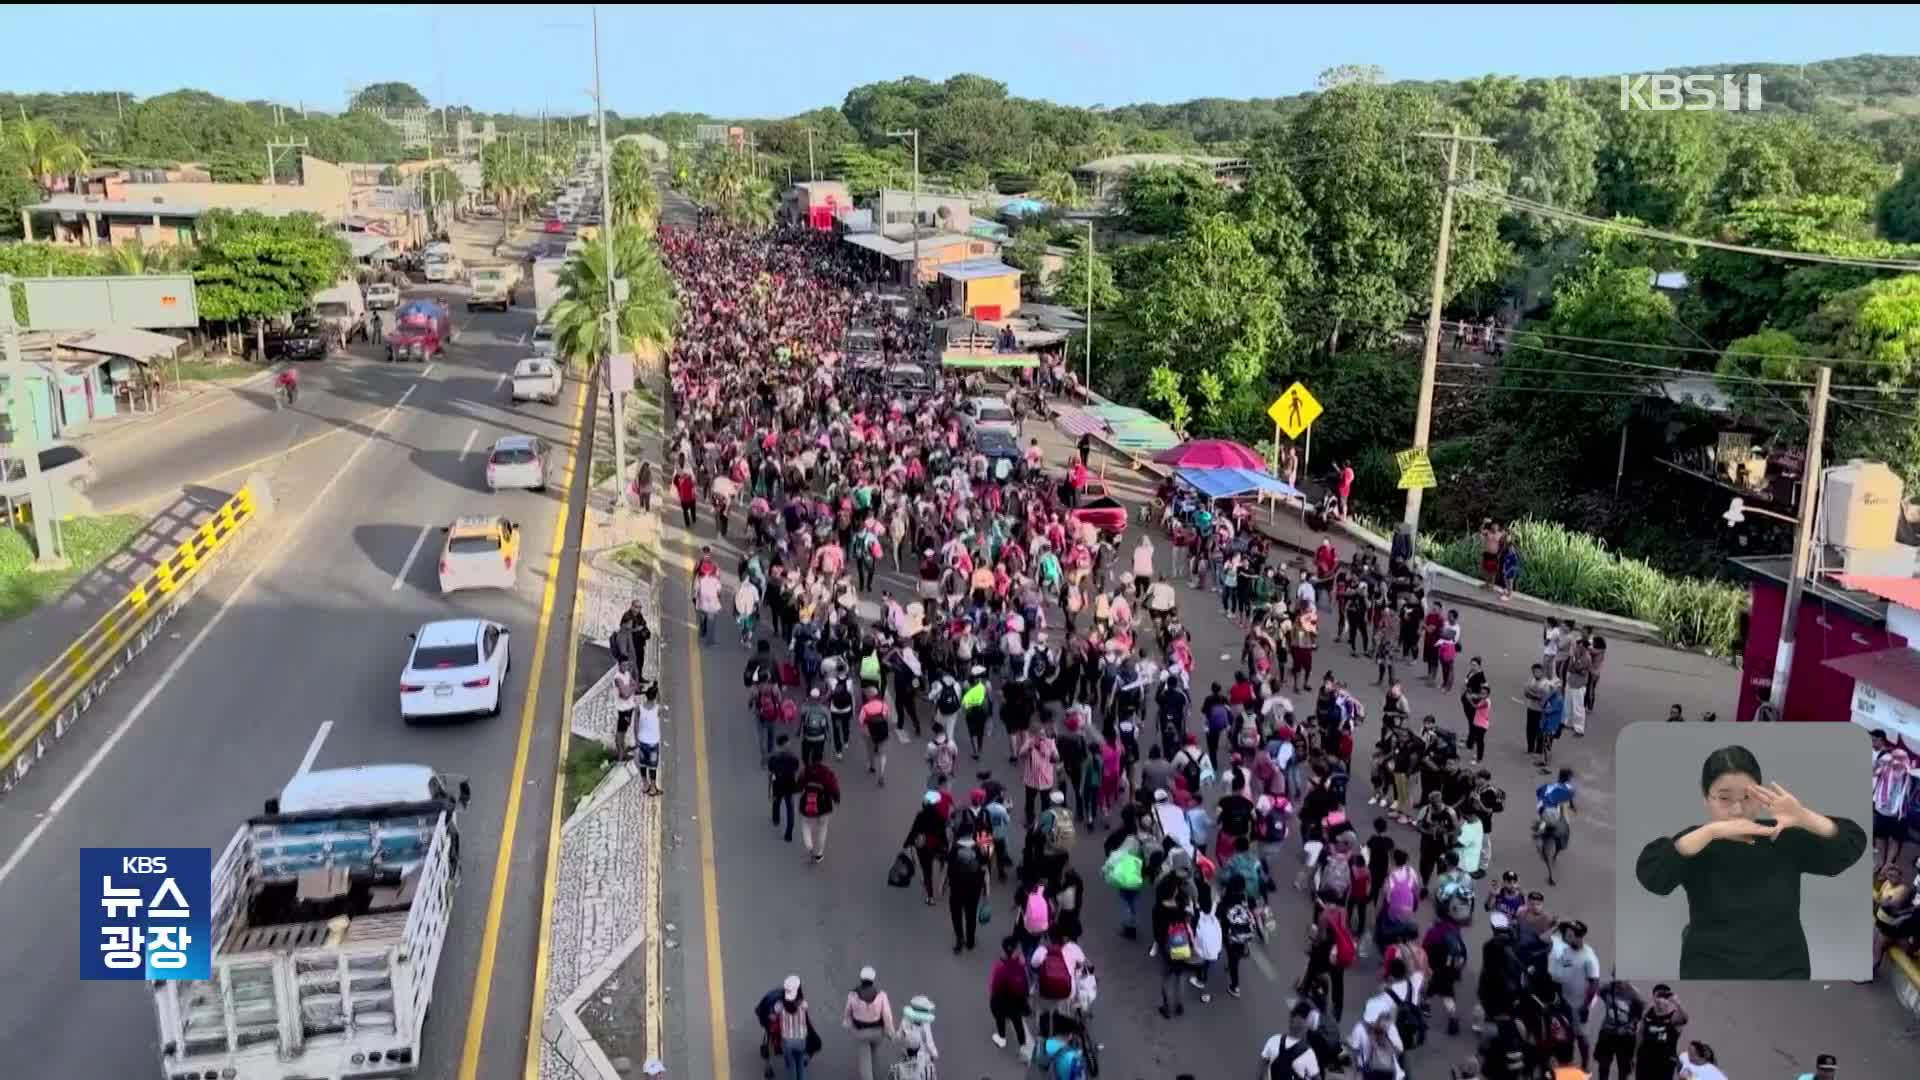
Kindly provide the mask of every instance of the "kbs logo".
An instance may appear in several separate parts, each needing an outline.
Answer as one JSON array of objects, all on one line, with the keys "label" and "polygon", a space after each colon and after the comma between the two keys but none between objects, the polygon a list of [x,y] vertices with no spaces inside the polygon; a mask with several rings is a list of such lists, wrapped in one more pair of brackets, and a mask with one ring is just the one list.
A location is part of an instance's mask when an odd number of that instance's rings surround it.
[{"label": "kbs logo", "polygon": [[80,975],[83,980],[205,980],[211,973],[211,904],[212,852],[205,848],[84,848],[80,850]]},{"label": "kbs logo", "polygon": [[1763,77],[1759,75],[1656,75],[1620,76],[1620,106],[1621,110],[1658,111],[1760,111],[1763,107]]}]

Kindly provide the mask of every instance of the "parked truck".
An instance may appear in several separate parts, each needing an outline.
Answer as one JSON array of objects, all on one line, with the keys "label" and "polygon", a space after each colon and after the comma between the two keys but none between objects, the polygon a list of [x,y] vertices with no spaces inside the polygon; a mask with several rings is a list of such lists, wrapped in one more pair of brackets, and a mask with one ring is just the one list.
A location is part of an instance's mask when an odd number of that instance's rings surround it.
[{"label": "parked truck", "polygon": [[512,304],[514,288],[518,278],[518,267],[504,262],[489,262],[468,264],[470,293],[466,305],[469,311],[482,307],[492,307],[502,312],[508,311]]},{"label": "parked truck", "polygon": [[561,273],[567,260],[563,257],[548,257],[535,260],[532,269],[536,321],[544,321],[553,304],[559,299],[562,291],[559,281]]},{"label": "parked truck", "polygon": [[410,1075],[417,1070],[437,966],[446,939],[460,868],[459,813],[471,799],[467,781],[418,765],[391,764],[308,771],[297,775],[233,836],[214,866],[211,903],[212,969],[208,981],[153,981],[163,1078],[218,1077],[234,1080],[339,1080]]}]

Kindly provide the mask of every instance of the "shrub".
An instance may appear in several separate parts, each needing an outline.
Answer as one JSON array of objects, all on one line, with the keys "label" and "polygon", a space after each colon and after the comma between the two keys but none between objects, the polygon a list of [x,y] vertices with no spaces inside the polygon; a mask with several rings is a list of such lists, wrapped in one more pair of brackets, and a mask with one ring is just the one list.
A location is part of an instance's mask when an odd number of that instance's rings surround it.
[{"label": "shrub", "polygon": [[[1748,592],[1726,582],[1667,576],[1640,559],[1624,557],[1608,549],[1604,541],[1554,523],[1525,518],[1508,526],[1522,558],[1521,590],[1545,601],[1637,619],[1657,626],[1668,644],[1702,650],[1712,655],[1729,655],[1736,641],[1740,619],[1748,604]],[[1423,553],[1444,566],[1466,574],[1478,574],[1480,547],[1477,535],[1467,534],[1423,545]]]}]

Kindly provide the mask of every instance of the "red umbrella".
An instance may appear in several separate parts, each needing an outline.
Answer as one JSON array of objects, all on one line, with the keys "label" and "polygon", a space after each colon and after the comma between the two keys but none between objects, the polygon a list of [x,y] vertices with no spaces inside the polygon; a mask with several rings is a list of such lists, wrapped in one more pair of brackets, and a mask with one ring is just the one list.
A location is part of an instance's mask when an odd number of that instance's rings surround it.
[{"label": "red umbrella", "polygon": [[1238,468],[1265,470],[1268,464],[1261,455],[1233,440],[1201,439],[1186,442],[1154,455],[1152,462],[1177,468]]}]

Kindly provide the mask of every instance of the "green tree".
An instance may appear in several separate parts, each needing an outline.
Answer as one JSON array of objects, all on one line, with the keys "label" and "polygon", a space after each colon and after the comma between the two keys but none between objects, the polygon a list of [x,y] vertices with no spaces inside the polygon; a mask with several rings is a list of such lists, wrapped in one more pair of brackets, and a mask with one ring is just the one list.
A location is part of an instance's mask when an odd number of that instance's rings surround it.
[{"label": "green tree", "polygon": [[1633,217],[1659,228],[1686,229],[1696,224],[1705,211],[1722,163],[1713,140],[1713,120],[1702,112],[1619,110],[1604,112],[1605,134],[1597,162],[1596,200],[1603,215]]},{"label": "green tree", "polygon": [[357,109],[397,109],[426,108],[429,103],[425,95],[409,83],[398,81],[389,81],[368,85],[355,94],[350,107]]},{"label": "green tree", "polygon": [[137,276],[149,274],[175,273],[191,267],[195,257],[193,250],[179,245],[160,245],[150,248],[136,238],[127,242],[110,247],[100,256],[103,274]]},{"label": "green tree", "polygon": [[25,207],[39,203],[42,197],[40,190],[27,177],[12,174],[0,166],[0,238],[11,239],[22,236],[22,213]]},{"label": "green tree", "polygon": [[610,220],[622,227],[639,228],[650,232],[658,218],[660,203],[659,191],[653,177],[652,164],[637,144],[626,142],[615,147],[609,160],[609,181],[611,192]]},{"label": "green tree", "polygon": [[[1702,249],[1692,262],[1688,322],[1716,343],[1750,335],[1765,327],[1791,329],[1835,296],[1889,273],[1872,269],[1763,259],[1736,252]],[[1867,204],[1861,199],[1827,196],[1811,196],[1795,199],[1770,199],[1746,203],[1708,223],[1713,235],[1720,240],[1758,248],[1883,259],[1914,258],[1920,250],[1903,248],[1874,237],[1867,221]]]},{"label": "green tree", "polygon": [[1080,204],[1080,195],[1077,184],[1069,172],[1055,168],[1042,174],[1036,180],[1030,193],[1034,197],[1055,207],[1071,208]]},{"label": "green tree", "polygon": [[1171,236],[1183,230],[1191,218],[1220,212],[1227,207],[1227,193],[1212,177],[1194,168],[1166,166],[1150,166],[1127,171],[1119,186],[1119,202],[1129,230],[1155,236]]},{"label": "green tree", "polygon": [[450,169],[444,166],[435,166],[422,173],[420,180],[422,193],[429,193],[442,205],[458,205],[465,192],[464,185],[456,174]]},{"label": "green tree", "polygon": [[207,320],[232,323],[252,321],[258,346],[263,357],[265,320],[297,311],[309,303],[315,293],[334,284],[351,262],[345,242],[316,215],[302,214],[274,217],[255,212],[211,211],[199,220],[196,237],[198,252],[194,273],[200,313]]},{"label": "green tree", "polygon": [[207,169],[212,181],[219,183],[259,183],[265,179],[265,167],[258,157],[241,157],[229,154],[224,154],[207,161]]},{"label": "green tree", "polygon": [[1023,293],[1031,294],[1045,292],[1048,283],[1043,280],[1045,255],[1048,244],[1048,235],[1045,229],[1027,225],[1015,233],[1010,243],[1002,249],[1002,258],[1007,264],[1023,271],[1022,284]]},{"label": "green tree", "polygon": [[671,342],[678,313],[672,279],[659,259],[651,237],[635,230],[616,230],[613,241],[613,264],[617,276],[628,281],[627,299],[614,310],[617,335],[610,350],[609,341],[607,244],[595,243],[567,262],[560,275],[561,299],[556,302],[549,317],[555,329],[556,352],[572,366],[586,372],[610,351],[654,354],[664,351]]},{"label": "green tree", "polygon": [[1110,311],[1120,304],[1122,295],[1115,282],[1114,270],[1109,259],[1097,251],[1090,251],[1083,237],[1068,257],[1052,284],[1052,294],[1057,302],[1083,313],[1089,309],[1089,299],[1094,312]]},{"label": "green tree", "polygon": [[[1484,128],[1496,141],[1497,154],[1508,172],[1508,187],[1515,195],[1569,210],[1584,210],[1593,199],[1597,181],[1596,161],[1601,147],[1602,122],[1599,113],[1561,80],[1528,82],[1515,96],[1512,108],[1498,112],[1492,125]],[[1543,219],[1524,215],[1515,219],[1515,232],[1522,238],[1538,245],[1565,232],[1564,228]]]},{"label": "green tree", "polygon": [[1904,167],[1900,180],[1883,192],[1877,201],[1876,216],[1881,233],[1889,240],[1901,243],[1920,243],[1920,156]]},{"label": "green tree", "polygon": [[1879,388],[1876,392],[1840,392],[1836,400],[1864,405],[1863,410],[1837,406],[1830,421],[1835,456],[1839,461],[1857,457],[1887,462],[1910,486],[1920,483],[1920,410],[1915,409],[1913,393],[1920,388],[1920,275],[1910,274],[1872,282],[1834,297],[1801,326],[1796,336],[1810,345],[1810,352],[1852,362],[1846,369],[1848,383],[1866,382]]},{"label": "green tree", "polygon": [[1797,421],[1800,415],[1782,408],[1783,398],[1798,399],[1804,395],[1778,390],[1750,381],[1756,379],[1803,382],[1811,381],[1814,365],[1806,360],[1809,349],[1791,333],[1777,329],[1767,329],[1734,341],[1715,363],[1714,373],[1719,387],[1735,404],[1738,412],[1751,416],[1768,416],[1787,423]]},{"label": "green tree", "polygon": [[73,138],[50,123],[23,115],[19,119],[5,124],[4,139],[8,160],[43,192],[50,191],[56,176],[86,169],[88,162],[87,155]]}]

